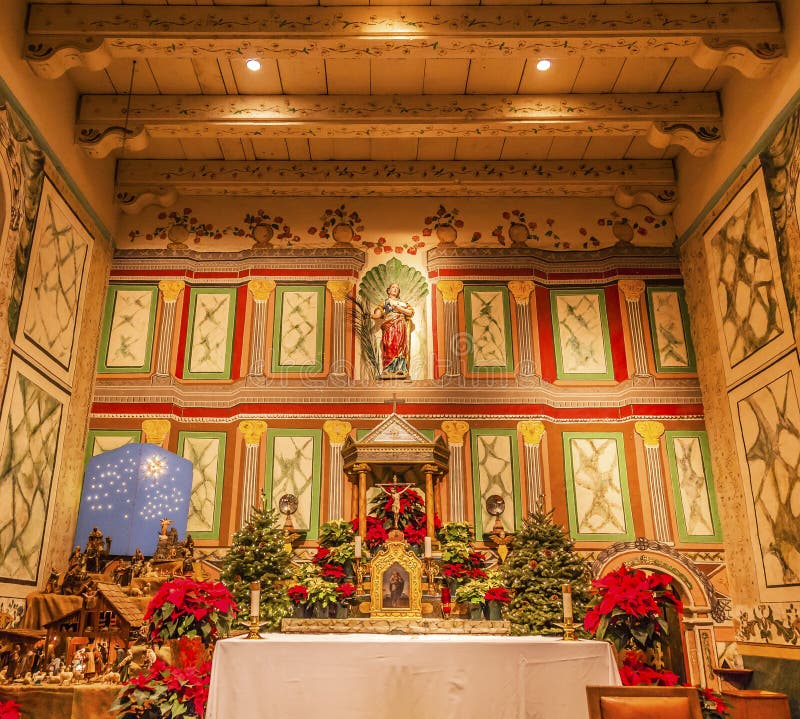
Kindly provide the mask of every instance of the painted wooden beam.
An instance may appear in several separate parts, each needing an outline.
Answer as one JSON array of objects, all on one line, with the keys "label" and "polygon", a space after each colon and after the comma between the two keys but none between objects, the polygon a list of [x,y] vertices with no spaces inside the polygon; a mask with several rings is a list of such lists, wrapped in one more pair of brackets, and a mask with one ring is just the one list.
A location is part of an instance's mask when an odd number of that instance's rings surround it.
[{"label": "painted wooden beam", "polygon": [[150,205],[170,206],[180,196],[381,196],[394,197],[426,195],[437,196],[486,196],[613,197],[623,208],[641,204],[658,216],[670,213],[676,203],[675,173],[670,160],[559,161],[439,162],[329,161],[319,162],[273,161],[269,162],[141,160],[121,160],[118,166],[117,199],[124,212],[135,213]]},{"label": "painted wooden beam", "polygon": [[265,96],[143,95],[134,97],[128,113],[126,96],[91,95],[82,97],[76,130],[78,142],[91,157],[104,157],[124,144],[133,151],[146,148],[149,138],[301,138],[473,137],[584,136],[643,137],[654,147],[680,146],[697,156],[709,154],[721,139],[719,102],[716,93],[652,93],[646,94],[524,95],[444,95],[384,96],[330,95]]},{"label": "painted wooden beam", "polygon": [[786,52],[777,2],[746,2],[738,3],[680,3],[604,5],[417,6],[235,7],[221,6],[31,4],[24,53],[35,72],[43,77],[56,78],[72,67],[83,66],[91,70],[103,69],[115,58],[155,58],[162,57],[213,58],[405,58],[574,57],[689,57],[700,67],[712,69],[722,65],[733,66],[748,77],[763,77]]}]

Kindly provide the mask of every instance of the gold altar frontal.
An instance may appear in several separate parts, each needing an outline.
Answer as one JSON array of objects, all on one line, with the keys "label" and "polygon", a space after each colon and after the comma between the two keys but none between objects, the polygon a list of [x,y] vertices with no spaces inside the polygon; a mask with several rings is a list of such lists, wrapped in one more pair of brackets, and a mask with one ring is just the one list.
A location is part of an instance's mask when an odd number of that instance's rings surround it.
[{"label": "gold altar frontal", "polygon": [[297,619],[287,618],[282,620],[281,631],[285,633],[300,634],[385,634],[434,635],[447,634],[470,635],[509,635],[511,626],[509,621],[475,621],[460,619],[417,618],[397,619],[352,618],[344,619]]}]

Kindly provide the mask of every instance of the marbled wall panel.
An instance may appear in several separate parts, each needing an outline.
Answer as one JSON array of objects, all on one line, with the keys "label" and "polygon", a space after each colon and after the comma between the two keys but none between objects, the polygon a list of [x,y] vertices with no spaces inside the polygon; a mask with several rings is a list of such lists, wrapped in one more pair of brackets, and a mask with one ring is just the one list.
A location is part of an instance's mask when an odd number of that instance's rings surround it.
[{"label": "marbled wall panel", "polygon": [[39,576],[40,561],[52,508],[51,495],[58,470],[69,396],[16,356],[12,362],[0,417],[0,506],[7,508],[0,523],[0,579],[20,583],[35,584]]},{"label": "marbled wall panel", "polygon": [[220,514],[224,477],[226,438],[225,433],[215,432],[180,432],[178,440],[178,454],[191,462],[193,466],[193,477],[187,526],[187,531],[196,539],[216,539],[219,535]]},{"label": "marbled wall panel", "polygon": [[705,234],[712,270],[710,278],[712,292],[716,299],[713,305],[717,320],[727,381],[730,385],[764,366],[794,345],[793,335],[780,270],[763,174],[759,169]]},{"label": "marbled wall panel", "polygon": [[317,318],[319,297],[317,292],[284,292],[282,296],[279,362],[281,365],[296,366],[303,366],[315,364],[317,352]]},{"label": "marbled wall panel", "polygon": [[651,333],[654,349],[656,368],[658,372],[690,372],[695,370],[695,357],[688,330],[688,321],[682,287],[647,287],[647,294]]},{"label": "marbled wall panel", "polygon": [[613,368],[611,356],[604,295],[602,290],[555,290],[550,292],[551,298],[551,309],[555,340],[558,379],[613,379]]},{"label": "marbled wall panel", "polygon": [[275,430],[269,429],[267,439],[267,477],[264,488],[269,502],[277,511],[280,498],[286,494],[293,494],[298,499],[298,509],[292,516],[292,521],[295,528],[306,533],[308,538],[316,538],[319,524],[321,430]]},{"label": "marbled wall panel", "polygon": [[109,287],[103,326],[103,336],[98,369],[99,373],[114,372],[148,372],[150,368],[158,293],[157,286],[116,285]]},{"label": "marbled wall panel", "polygon": [[490,286],[467,286],[464,290],[467,330],[471,338],[468,357],[468,369],[473,372],[499,371],[504,372],[513,371],[513,352],[511,338],[509,301],[507,288]]},{"label": "marbled wall panel", "polygon": [[795,587],[791,597],[800,598],[800,405],[798,398],[800,371],[796,354],[792,354],[737,388],[730,396],[732,408],[740,426],[740,457],[746,482],[745,495],[747,499],[753,543],[759,557],[758,570],[763,599],[775,601],[788,597],[779,588]]},{"label": "marbled wall panel", "polygon": [[471,431],[473,464],[473,488],[476,537],[480,537],[484,534],[491,532],[496,518],[486,512],[486,499],[494,494],[502,497],[505,502],[505,510],[500,519],[505,529],[513,532],[521,519],[519,476],[519,464],[515,430],[486,430],[475,430]]},{"label": "marbled wall panel", "polygon": [[31,257],[31,265],[23,296],[21,314],[21,330],[17,338],[18,344],[40,360],[61,379],[71,383],[73,365],[73,353],[77,345],[80,327],[78,323],[83,299],[83,287],[91,256],[92,242],[91,237],[50,181],[46,179],[38,213]]},{"label": "marbled wall panel", "polygon": [[571,533],[574,538],[587,539],[633,539],[633,529],[622,433],[582,433],[566,432],[563,436],[568,507]]},{"label": "marbled wall panel", "polygon": [[185,365],[185,376],[189,378],[204,379],[226,379],[230,377],[231,365],[231,348],[234,324],[236,297],[234,288],[200,288],[196,287],[191,289],[190,302],[190,335],[187,345]]}]

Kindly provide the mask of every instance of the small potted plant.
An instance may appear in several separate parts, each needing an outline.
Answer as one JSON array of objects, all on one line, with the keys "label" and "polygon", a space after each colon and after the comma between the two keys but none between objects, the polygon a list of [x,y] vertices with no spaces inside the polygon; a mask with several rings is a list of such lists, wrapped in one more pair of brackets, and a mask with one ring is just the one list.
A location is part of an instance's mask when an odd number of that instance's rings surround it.
[{"label": "small potted plant", "polygon": [[464,222],[460,218],[460,211],[456,208],[449,210],[440,204],[435,214],[425,218],[425,224],[428,228],[426,234],[430,233],[430,227],[431,225],[441,245],[453,245],[458,237],[458,230],[464,226]]},{"label": "small potted plant", "polygon": [[500,621],[502,618],[502,609],[510,602],[511,597],[507,588],[497,583],[497,586],[489,586],[485,592],[484,599],[488,608],[488,619],[491,621]]},{"label": "small potted plant", "polygon": [[293,618],[305,618],[307,614],[308,596],[308,589],[305,585],[297,584],[291,587],[286,591],[292,603],[293,611]]},{"label": "small potted plant", "polygon": [[320,526],[319,537],[319,545],[328,548],[338,547],[347,544],[353,544],[354,540],[354,532],[351,523],[341,519],[326,522]]},{"label": "small potted plant", "polygon": [[336,589],[337,596],[336,609],[336,619],[347,619],[349,612],[349,607],[355,600],[356,587],[350,582],[346,582],[339,585]]},{"label": "small potted plant", "polygon": [[477,621],[484,619],[484,596],[486,592],[486,584],[484,579],[474,579],[467,582],[458,588],[455,594],[455,598],[456,602],[468,605],[470,620]]},{"label": "small potted plant", "polygon": [[313,608],[313,614],[315,619],[326,619],[329,615],[329,608],[338,601],[337,587],[337,583],[319,576],[310,578],[307,583],[308,597],[308,602]]}]

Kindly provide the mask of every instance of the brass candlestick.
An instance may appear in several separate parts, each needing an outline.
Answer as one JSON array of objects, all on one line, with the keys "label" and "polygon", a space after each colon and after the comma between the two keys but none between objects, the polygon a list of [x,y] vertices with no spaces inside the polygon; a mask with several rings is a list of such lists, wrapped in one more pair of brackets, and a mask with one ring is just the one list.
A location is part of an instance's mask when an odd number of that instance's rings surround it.
[{"label": "brass candlestick", "polygon": [[573,617],[565,617],[563,623],[556,623],[555,625],[563,630],[563,641],[576,641],[575,630],[576,626],[573,621]]},{"label": "brass candlestick", "polygon": [[261,625],[259,615],[251,615],[250,620],[248,626],[248,630],[247,639],[261,639],[259,630]]},{"label": "brass candlestick", "polygon": [[425,559],[425,571],[428,581],[428,591],[433,593],[435,586],[435,580],[439,573],[439,567],[438,562],[434,561],[432,557],[430,557]]},{"label": "brass candlestick", "polygon": [[363,563],[361,558],[356,558],[354,561],[354,569],[356,581],[356,588],[358,593],[362,593],[363,585],[364,572]]}]

